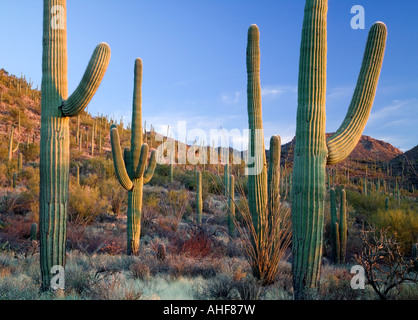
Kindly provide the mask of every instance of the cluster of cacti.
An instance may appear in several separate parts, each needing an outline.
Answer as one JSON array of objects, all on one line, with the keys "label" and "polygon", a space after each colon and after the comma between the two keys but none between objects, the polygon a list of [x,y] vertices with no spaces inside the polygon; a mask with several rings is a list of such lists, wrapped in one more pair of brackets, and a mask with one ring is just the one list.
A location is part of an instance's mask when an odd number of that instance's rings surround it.
[{"label": "cluster of cacti", "polygon": [[325,188],[325,166],[335,164],[345,159],[351,152],[358,142],[367,121],[373,102],[383,60],[386,38],[386,26],[380,22],[375,23],[370,30],[360,74],[350,107],[342,124],[336,132],[327,139],[325,135],[326,62],[327,50],[327,22],[328,0],[307,0],[305,6],[300,53],[297,120],[293,173],[292,204],[293,241],[292,245],[293,259],[293,284],[296,299],[302,299],[309,295],[309,291],[318,289],[322,255]]},{"label": "cluster of cacti", "polygon": [[202,174],[199,170],[196,174],[196,221],[197,225],[201,225],[202,223],[202,213],[203,207],[202,188]]},{"label": "cluster of cacti", "polygon": [[156,150],[151,151],[151,157],[147,167],[147,160],[149,148],[145,142],[143,145],[142,112],[142,60],[138,58],[135,62],[134,79],[133,107],[132,114],[131,147],[126,147],[122,156],[118,130],[116,125],[112,124],[110,129],[112,153],[116,175],[121,185],[128,191],[127,230],[127,253],[130,255],[137,255],[139,251],[141,225],[142,207],[143,185],[149,182],[153,176],[156,164]]},{"label": "cluster of cacti", "polygon": [[330,200],[331,222],[331,226],[330,230],[331,234],[332,260],[333,258],[334,263],[345,263],[346,258],[347,236],[347,224],[346,201],[346,193],[344,189],[341,190],[340,207],[339,218],[337,212],[336,196],[335,189],[331,187],[330,192]]},{"label": "cluster of cacti", "polygon": [[[40,188],[40,259],[42,278],[42,286],[44,290],[49,289],[52,276],[51,271],[52,266],[65,266],[66,221],[67,217],[69,174],[69,118],[80,114],[91,100],[103,77],[110,59],[110,47],[104,43],[99,44],[96,48],[79,85],[72,95],[68,98],[67,77],[67,39],[66,16],[66,0],[44,0],[43,37],[41,113]],[[62,20],[57,23],[57,8],[59,8],[59,16]]]}]

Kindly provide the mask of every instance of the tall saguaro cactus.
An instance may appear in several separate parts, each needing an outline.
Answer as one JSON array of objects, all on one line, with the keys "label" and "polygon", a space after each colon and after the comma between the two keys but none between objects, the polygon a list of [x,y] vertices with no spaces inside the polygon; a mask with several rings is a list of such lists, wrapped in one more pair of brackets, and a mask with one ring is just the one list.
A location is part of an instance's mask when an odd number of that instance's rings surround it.
[{"label": "tall saguaro cactus", "polygon": [[249,147],[249,155],[254,161],[247,166],[248,182],[249,206],[254,227],[259,239],[263,238],[260,234],[262,231],[261,225],[265,217],[267,202],[267,179],[266,160],[264,142],[264,136],[262,120],[262,109],[260,75],[260,59],[259,36],[259,30],[257,25],[252,24],[248,31],[248,39],[246,55],[247,65],[247,109],[248,113],[250,134]]},{"label": "tall saguaro cactus", "polygon": [[297,121],[292,193],[293,255],[293,282],[296,299],[307,298],[308,290],[318,288],[322,254],[325,189],[325,164],[335,164],[345,159],[351,152],[360,138],[368,118],[373,103],[384,55],[387,32],[385,24],[378,22],[373,25],[369,33],[361,70],[351,103],[344,121],[336,133],[327,139],[325,135],[326,60],[327,48],[327,20],[328,0],[307,0],[305,7],[300,54]]},{"label": "tall saguaro cactus", "polygon": [[144,184],[149,182],[153,176],[156,164],[156,153],[153,149],[147,169],[146,167],[149,148],[147,144],[143,142],[142,117],[142,94],[141,90],[142,80],[142,60],[138,58],[135,62],[134,79],[134,86],[131,137],[131,147],[126,147],[122,156],[118,130],[116,125],[112,124],[110,129],[111,143],[114,164],[116,175],[120,183],[128,192],[127,229],[127,255],[137,255],[139,251],[141,224],[143,189]]},{"label": "tall saguaro cactus", "polygon": [[106,71],[110,57],[110,47],[105,43],[99,44],[94,51],[81,82],[72,95],[68,98],[67,77],[67,37],[66,14],[66,0],[44,0],[43,23],[43,35],[41,123],[40,164],[40,259],[42,278],[42,288],[45,290],[49,289],[52,276],[51,271],[52,266],[65,266],[66,223],[67,216],[69,173],[69,153],[70,149],[69,128],[69,117],[76,116],[87,106],[97,89]]}]

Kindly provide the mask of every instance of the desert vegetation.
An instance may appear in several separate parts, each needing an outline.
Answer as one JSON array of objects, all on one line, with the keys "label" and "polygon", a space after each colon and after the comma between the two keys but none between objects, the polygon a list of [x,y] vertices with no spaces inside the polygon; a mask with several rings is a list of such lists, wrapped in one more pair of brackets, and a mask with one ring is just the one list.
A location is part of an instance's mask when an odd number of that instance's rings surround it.
[{"label": "desert vegetation", "polygon": [[[267,153],[264,143],[260,73],[260,31],[256,25],[249,26],[247,48],[247,104],[249,136],[248,154],[254,161],[248,165],[244,156],[234,160],[235,150],[211,145],[202,141],[189,145],[147,127],[142,118],[142,60],[138,57],[134,63],[132,120],[128,125],[109,115],[92,115],[85,109],[103,78],[110,59],[110,47],[104,43],[98,44],[78,88],[68,98],[66,84],[66,60],[60,64],[52,63],[66,51],[66,28],[49,32],[51,16],[45,17],[43,68],[45,80],[41,90],[33,88],[31,80],[0,71],[0,299],[137,300],[177,299],[240,300],[275,300],[306,299],[333,300],[418,299],[418,193],[415,185],[404,173],[406,166],[414,174],[417,159],[409,159],[402,163],[402,171],[393,170],[393,162],[363,157],[355,159],[348,157],[358,146],[373,103],[385,51],[386,27],[381,21],[371,27],[357,86],[345,120],[336,133],[327,136],[325,132],[326,16],[326,0],[307,0],[303,29],[299,76],[299,105],[297,113],[296,142],[282,146],[280,135],[272,135]],[[363,288],[353,288],[353,266],[360,266],[364,271],[365,282]],[[53,266],[65,267],[65,285],[54,286]],[[181,147],[199,161],[179,162]],[[65,8],[66,0],[44,0],[45,13],[57,2]]]}]

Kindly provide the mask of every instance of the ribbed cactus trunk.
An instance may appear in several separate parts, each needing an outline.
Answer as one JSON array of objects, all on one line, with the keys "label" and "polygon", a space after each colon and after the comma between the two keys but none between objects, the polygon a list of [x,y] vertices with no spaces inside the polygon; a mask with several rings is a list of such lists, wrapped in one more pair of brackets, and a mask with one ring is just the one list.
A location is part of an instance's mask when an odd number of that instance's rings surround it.
[{"label": "ribbed cactus trunk", "polygon": [[325,134],[326,61],[327,49],[327,20],[328,0],[307,0],[305,7],[300,54],[296,140],[293,171],[292,193],[293,257],[293,284],[296,299],[308,298],[312,289],[318,289],[322,254],[325,192],[325,164],[335,164],[345,159],[352,151],[361,136],[371,110],[383,60],[386,37],[386,28],[384,24],[379,22],[374,24],[370,30],[362,65],[356,88],[346,116],[341,126],[330,138],[326,139]]},{"label": "ribbed cactus trunk", "polygon": [[254,161],[247,166],[248,174],[248,187],[249,209],[251,214],[255,232],[258,235],[256,241],[263,238],[261,225],[266,217],[267,195],[267,176],[262,117],[261,84],[260,83],[260,59],[259,36],[259,28],[255,25],[251,25],[248,31],[248,41],[246,54],[247,66],[247,109],[248,113],[250,134],[249,147],[249,155]]},{"label": "ribbed cactus trunk", "polygon": [[40,259],[42,278],[42,287],[45,291],[50,288],[52,266],[65,266],[65,250],[69,176],[69,152],[70,148],[69,129],[69,116],[77,116],[90,101],[103,77],[110,58],[110,50],[106,43],[100,44],[95,51],[80,84],[68,100],[67,77],[67,41],[66,18],[66,0],[44,0],[42,74],[42,81],[40,163]]},{"label": "ribbed cactus trunk", "polygon": [[117,177],[122,186],[128,191],[127,230],[127,255],[137,255],[139,252],[141,225],[142,208],[143,184],[151,180],[156,164],[155,150],[152,153],[148,168],[146,168],[149,147],[145,142],[143,145],[142,116],[142,60],[138,58],[135,62],[134,77],[133,109],[132,113],[131,130],[131,148],[125,148],[123,158],[122,155],[117,127],[114,123],[111,127],[111,142],[114,165]]}]

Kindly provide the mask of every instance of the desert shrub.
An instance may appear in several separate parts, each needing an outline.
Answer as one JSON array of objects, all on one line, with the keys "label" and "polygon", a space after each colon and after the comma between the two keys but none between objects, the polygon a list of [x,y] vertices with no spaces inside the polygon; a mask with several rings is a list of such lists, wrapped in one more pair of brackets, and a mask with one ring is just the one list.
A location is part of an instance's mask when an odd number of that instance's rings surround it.
[{"label": "desert shrub", "polygon": [[34,199],[34,195],[26,189],[18,190],[10,191],[10,190],[3,192],[0,196],[0,213],[9,214],[18,214],[23,215],[31,211],[32,207],[31,206],[36,199]]},{"label": "desert shrub", "polygon": [[38,295],[39,288],[38,284],[34,282],[31,278],[24,274],[22,274],[15,277],[8,277],[0,278],[0,300],[35,300],[39,298],[39,293]]},{"label": "desert shrub", "polygon": [[259,300],[263,299],[266,293],[266,290],[257,279],[253,277],[248,276],[240,279],[234,279],[234,286],[238,294],[240,300]]},{"label": "desert shrub", "polygon": [[235,284],[231,276],[221,274],[213,278],[202,284],[197,284],[194,288],[194,297],[199,300],[235,300],[239,299],[239,294],[235,287]]},{"label": "desert shrub", "polygon": [[411,253],[412,245],[416,243],[418,238],[418,211],[411,209],[391,209],[387,211],[385,210],[378,210],[371,218],[372,224],[376,226],[379,229],[388,229],[389,234],[394,236],[399,242],[402,252],[409,255]]},{"label": "desert shrub", "polygon": [[197,226],[191,226],[187,231],[187,237],[176,237],[170,245],[173,251],[179,254],[184,254],[196,258],[202,258],[207,256],[213,252],[213,241],[212,236],[203,229]]},{"label": "desert shrub", "polygon": [[71,222],[78,225],[84,225],[89,224],[94,221],[97,217],[105,212],[109,203],[100,197],[99,189],[96,187],[83,186],[81,187],[70,187],[69,205],[68,209]]},{"label": "desert shrub", "polygon": [[182,218],[189,204],[189,193],[185,190],[169,190],[167,196],[160,200],[159,204],[162,212],[167,216],[171,218],[175,230],[177,230],[178,225]]},{"label": "desert shrub", "polygon": [[126,206],[127,196],[127,192],[120,184],[117,180],[113,179],[108,179],[100,183],[99,187],[100,191],[100,195],[110,204],[110,208],[113,213],[118,216],[121,212],[124,206]]},{"label": "desert shrub", "polygon": [[407,284],[418,284],[418,272],[415,270],[418,263],[418,257],[411,259],[405,258],[401,252],[399,243],[394,237],[389,235],[388,229],[375,230],[372,226],[369,231],[362,233],[361,238],[364,244],[362,252],[356,256],[357,263],[364,268],[367,284],[370,285],[381,300],[386,300],[391,297],[394,291],[401,291],[402,285]]},{"label": "desert shrub", "polygon": [[162,164],[162,165],[157,164],[152,178],[149,183],[151,185],[159,185],[157,186],[167,185],[169,182],[169,165]]},{"label": "desert shrub", "polygon": [[37,144],[33,143],[25,144],[20,144],[19,149],[23,156],[25,164],[26,163],[38,160],[40,152],[40,146]]},{"label": "desert shrub", "polygon": [[350,190],[346,190],[347,201],[354,209],[358,220],[362,221],[366,219],[376,212],[385,208],[385,200],[386,196],[373,193],[366,195]]},{"label": "desert shrub", "polygon": [[142,280],[149,280],[151,277],[151,273],[150,268],[146,262],[138,260],[130,266],[129,273],[132,278]]}]

